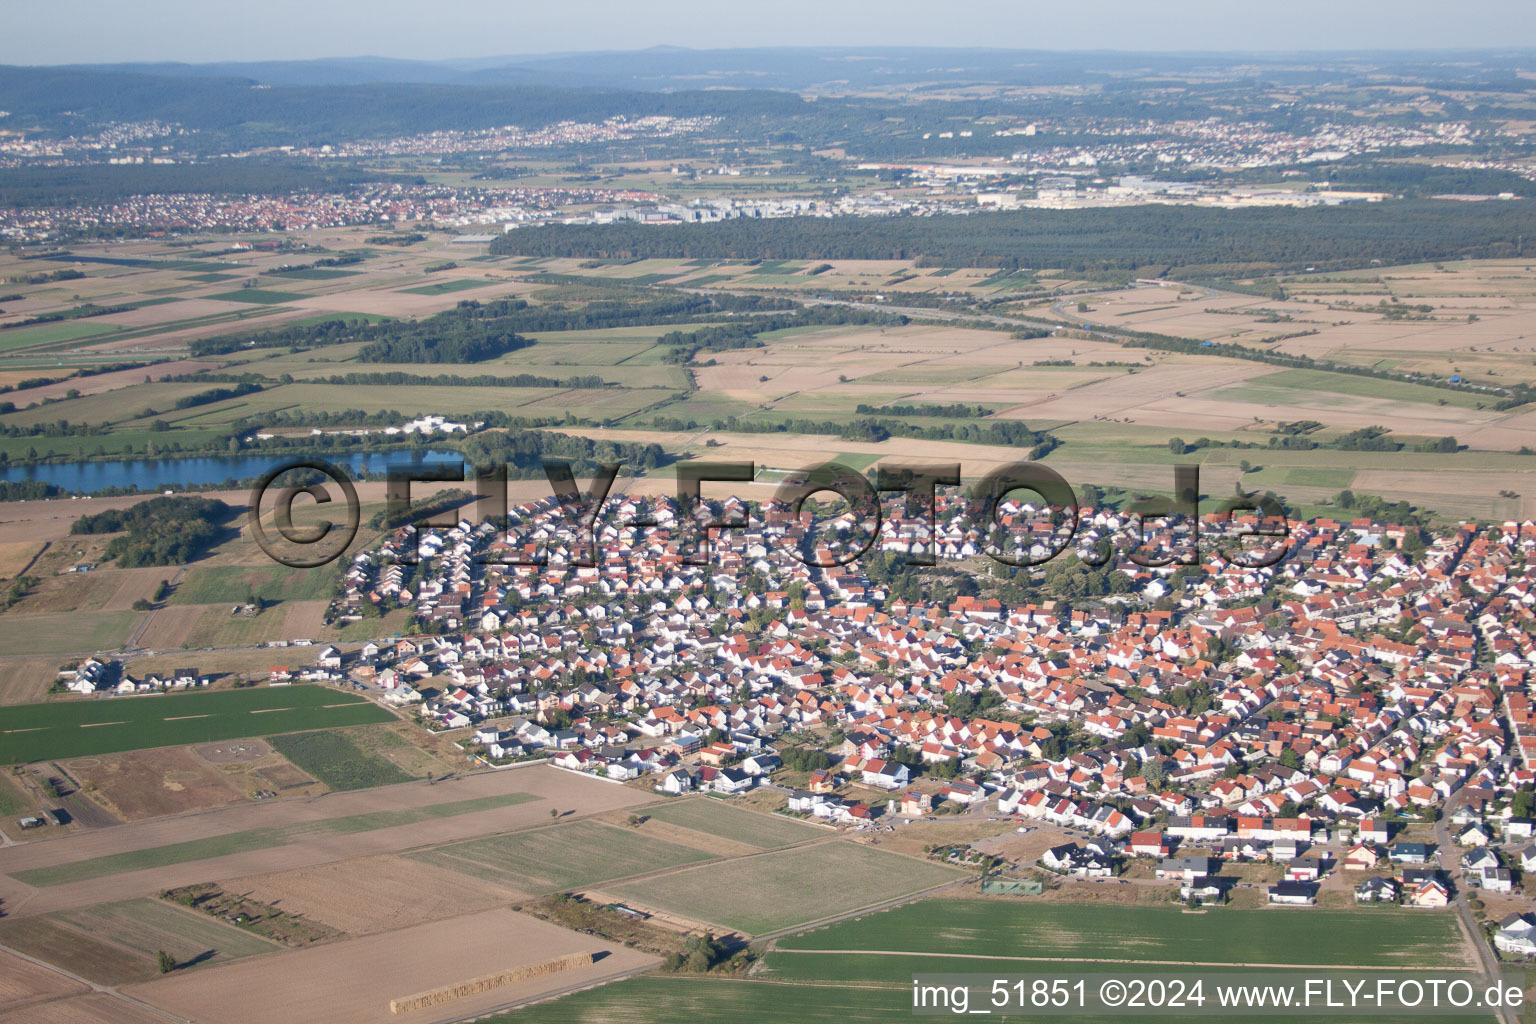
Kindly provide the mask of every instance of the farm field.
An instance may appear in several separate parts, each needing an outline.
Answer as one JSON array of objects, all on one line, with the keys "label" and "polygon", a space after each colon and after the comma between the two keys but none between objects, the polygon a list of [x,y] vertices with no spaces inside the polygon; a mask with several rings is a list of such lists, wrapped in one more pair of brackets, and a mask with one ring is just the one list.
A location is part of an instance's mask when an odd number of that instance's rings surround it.
[{"label": "farm field", "polygon": [[199,565],[191,567],[169,597],[170,604],[212,604],[223,606],[243,601],[247,593],[265,601],[312,600],[327,597],[331,584],[321,573],[296,572],[280,566]]},{"label": "farm field", "polygon": [[847,951],[872,950],[1051,959],[1092,959],[1222,964],[1355,966],[1362,967],[1470,967],[1452,915],[1376,909],[1339,911],[1318,909],[1296,912],[1223,908],[1204,915],[1185,915],[1179,907],[1160,908],[959,899],[917,902],[780,940],[782,949]]},{"label": "farm field", "polygon": [[[91,654],[118,649],[125,643],[142,614],[130,611],[82,612],[64,614],[7,614],[0,632],[0,655]],[[0,762],[8,761],[6,749],[10,744],[11,737],[2,737],[0,741]]]},{"label": "farm field", "polygon": [[[344,859],[390,854],[469,841],[521,828],[548,826],[550,808],[582,807],[586,813],[598,814],[646,802],[645,794],[539,766],[460,776],[447,780],[327,795],[323,800],[291,799],[246,802],[195,814],[72,832],[52,841],[14,845],[0,849],[0,895],[14,912],[24,897],[27,914],[44,914],[210,881],[313,867]],[[444,874],[468,885],[462,873]]]},{"label": "farm field", "polygon": [[291,762],[335,792],[410,781],[414,777],[383,758],[364,751],[346,734],[327,730],[273,736],[269,741],[274,748]]},{"label": "farm field", "polygon": [[228,780],[227,775],[184,748],[174,747],[148,751],[131,751],[118,754],[61,761],[60,765],[78,781],[92,800],[101,804],[123,821],[132,821],[217,807],[243,800],[247,797]]},{"label": "farm field", "polygon": [[751,934],[762,934],[841,913],[959,879],[961,871],[839,840],[832,841],[714,864],[611,887],[606,889],[633,905],[658,909],[690,920],[719,924]]},{"label": "farm field", "polygon": [[391,854],[338,861],[313,867],[235,879],[225,883],[225,888],[242,893],[260,902],[270,902],[353,935],[372,934],[506,905],[523,895],[482,879],[474,886],[464,886],[461,874],[444,871],[410,858]]},{"label": "farm field", "polygon": [[[430,1024],[446,1016],[483,1012],[500,1005],[647,966],[657,961],[643,953],[564,929],[502,908],[396,930],[160,978],[125,990],[127,994],[181,1017],[209,1024],[247,1024],[252,1006],[262,1006],[263,1019],[358,1024],[388,1020],[408,1024]],[[605,954],[591,965],[511,983],[443,1005],[391,1015],[388,1001],[513,968],[541,963],[575,951]]]},{"label": "farm field", "polygon": [[[912,1016],[911,975],[900,986],[872,987],[854,978],[839,983],[790,985],[751,980],[650,976],[634,978],[546,1003],[484,1018],[486,1024],[691,1024],[698,1021],[806,1021],[815,1024],[879,1024]],[[1220,1024],[1247,1024],[1255,1019],[1252,1015],[1205,1013],[1198,1018]],[[1417,1016],[1412,1019],[1430,1024],[1490,1020],[1473,1016],[1445,1017]],[[1116,1024],[1126,1018],[1073,1014],[1069,1019],[1087,1024]],[[987,1020],[1040,1020],[1038,1015],[997,1015]],[[1324,1024],[1337,1024],[1341,1019],[1321,1015],[1305,1018]],[[1189,1017],[1148,1015],[1141,1019],[1171,1021]]]},{"label": "farm field", "polygon": [[278,944],[207,915],[177,907],[159,900],[146,898],[109,903],[53,915],[53,919],[99,939],[121,945],[152,960],[161,948],[185,966],[221,963],[282,948]]},{"label": "farm field", "polygon": [[369,702],[326,688],[310,686],[285,687],[67,701],[9,706],[0,736],[0,763],[25,763],[50,758],[73,757],[252,736],[266,736],[319,724],[341,726],[393,720],[392,714]]},{"label": "farm field", "polygon": [[541,798],[524,792],[498,795],[397,810],[386,810],[242,831],[20,871],[10,871],[12,877],[32,886],[43,887],[65,884],[145,869],[208,859],[284,845],[316,837],[350,835],[399,826],[411,825],[520,804]]},{"label": "farm field", "polygon": [[709,860],[708,853],[597,822],[582,821],[445,846],[411,855],[424,864],[451,870],[528,894],[540,894],[596,884],[609,880]]},{"label": "farm field", "polygon": [[5,1020],[7,1012],[25,1004],[87,992],[86,986],[53,971],[8,952],[0,951],[0,1020]]},{"label": "farm field", "polygon": [[644,813],[654,819],[763,849],[768,849],[828,836],[828,831],[792,819],[765,814],[736,807],[719,800],[707,798],[674,801],[648,809]]},{"label": "farm field", "polygon": [[885,1024],[911,1015],[911,996],[908,990],[867,988],[791,986],[750,981],[659,977],[640,977],[489,1018],[488,1024],[695,1024],[700,1021],[801,1021],[813,1024]]}]

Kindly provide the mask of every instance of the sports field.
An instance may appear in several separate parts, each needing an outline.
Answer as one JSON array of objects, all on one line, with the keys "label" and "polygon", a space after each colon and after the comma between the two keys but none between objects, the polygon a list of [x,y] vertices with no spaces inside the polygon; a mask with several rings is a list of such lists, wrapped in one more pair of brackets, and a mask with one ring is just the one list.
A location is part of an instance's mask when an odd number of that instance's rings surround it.
[{"label": "sports field", "polygon": [[826,831],[789,818],[778,817],[733,806],[720,800],[706,797],[672,802],[643,812],[653,819],[764,849],[768,849],[828,836]]},{"label": "sports field", "polygon": [[1227,964],[1453,968],[1467,965],[1453,915],[1380,909],[1283,911],[1222,909],[1201,915],[1184,914],[1179,907],[1141,907],[978,900],[922,901],[781,940],[779,948],[801,950],[880,951],[1009,957]]},{"label": "sports field", "polygon": [[762,934],[831,916],[962,878],[958,870],[847,842],[829,842],[694,868],[613,887],[609,891],[636,905],[669,912],[691,920],[719,924],[751,934]]},{"label": "sports field", "polygon": [[391,714],[373,703],[327,688],[312,685],[164,695],[104,698],[8,706],[0,733],[0,763],[27,763],[52,758],[75,757],[137,749],[270,735],[323,725],[333,727],[394,720]]},{"label": "sports field", "polygon": [[710,859],[707,853],[640,835],[632,831],[592,821],[579,822],[470,841],[412,855],[418,860],[533,895],[579,887]]}]

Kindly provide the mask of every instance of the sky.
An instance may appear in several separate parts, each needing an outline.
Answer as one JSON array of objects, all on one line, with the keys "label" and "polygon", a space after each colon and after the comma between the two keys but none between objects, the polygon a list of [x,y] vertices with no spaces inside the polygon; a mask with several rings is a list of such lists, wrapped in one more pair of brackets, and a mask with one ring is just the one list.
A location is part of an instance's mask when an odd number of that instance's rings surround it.
[{"label": "sky", "polygon": [[1064,50],[1318,50],[1536,47],[1536,13],[1530,0],[1102,0],[698,0],[565,0],[555,3],[520,0],[256,0],[7,0],[0,37],[0,64],[43,64],[154,61],[292,60],[363,55],[431,59],[681,46],[700,49],[766,46],[969,46]]}]

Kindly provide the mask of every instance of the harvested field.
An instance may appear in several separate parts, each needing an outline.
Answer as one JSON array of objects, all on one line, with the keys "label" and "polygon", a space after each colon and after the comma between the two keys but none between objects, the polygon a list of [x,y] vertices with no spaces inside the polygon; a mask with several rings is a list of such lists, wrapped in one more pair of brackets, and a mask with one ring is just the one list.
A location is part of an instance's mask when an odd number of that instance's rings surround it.
[{"label": "harvested field", "polygon": [[[498,909],[395,931],[164,978],[131,987],[126,993],[172,1013],[207,1024],[247,1024],[251,1005],[261,1005],[265,1019],[353,1024],[386,1020],[409,1024],[424,1024],[449,1016],[463,1015],[657,962],[653,958],[504,909]],[[539,965],[557,957],[583,952],[604,955],[591,965],[509,983],[442,1004],[395,1015],[389,1013],[390,1001],[502,972]]]},{"label": "harvested field", "polygon": [[[716,923],[751,934],[761,934],[826,917],[961,878],[962,874],[954,869],[838,840],[681,871],[607,888],[633,906],[663,910],[691,920]],[[804,885],[805,879],[816,879],[815,885]]]},{"label": "harvested field", "polygon": [[487,881],[465,887],[460,877],[409,858],[387,855],[352,859],[309,868],[235,879],[222,883],[225,888],[292,913],[301,914],[350,934],[363,935],[403,928],[515,902],[522,894]]},{"label": "harvested field", "polygon": [[66,966],[73,973],[99,984],[116,985],[147,979],[157,972],[152,958],[97,938],[48,918],[32,917],[0,920],[0,943],[43,961]]},{"label": "harvested field", "polygon": [[87,987],[51,970],[4,951],[0,951],[0,1013],[37,1001],[52,999],[88,991]]},{"label": "harvested field", "polygon": [[0,1014],[0,1024],[164,1024],[164,1017],[127,1000],[103,993],[92,993],[87,995],[33,1005],[20,1010]]},{"label": "harvested field", "polygon": [[117,944],[141,954],[152,961],[158,950],[164,950],[176,959],[181,969],[229,961],[278,949],[277,944],[211,917],[152,898],[146,898],[99,905],[52,915],[60,923],[77,928],[96,939]]},{"label": "harvested field", "polygon": [[46,542],[30,541],[12,541],[0,543],[0,579],[12,579],[21,574],[46,545]]},{"label": "harvested field", "polygon": [[82,861],[16,873],[12,876],[30,885],[46,887],[144,869],[287,845],[311,838],[352,835],[496,809],[537,799],[526,793],[507,793],[494,796],[400,810],[384,810],[268,828],[260,828],[100,857]]},{"label": "harvested field", "polygon": [[0,705],[29,703],[41,700],[57,677],[57,670],[62,661],[58,656],[26,659],[13,659],[0,662]]},{"label": "harvested field", "polygon": [[79,782],[89,796],[125,822],[223,806],[243,800],[244,795],[228,783],[220,772],[183,748],[166,748],[151,752],[141,751],[71,760],[61,763]]},{"label": "harvested field", "polygon": [[448,846],[412,855],[420,861],[533,894],[573,888],[710,859],[707,853],[597,822],[581,821]]},{"label": "harvested field", "polygon": [[[548,822],[550,807],[580,807],[592,814],[648,802],[648,795],[543,766],[463,776],[434,784],[421,783],[325,796],[322,800],[285,800],[238,804],[198,814],[75,833],[53,841],[0,848],[0,871],[13,877],[42,869],[47,887],[26,890],[0,881],[9,891],[25,897],[25,914],[40,914],[222,878],[271,873],[356,857],[399,852],[435,843],[451,843]],[[7,895],[7,911],[23,910]],[[357,832],[359,821],[373,826]],[[326,824],[345,819],[345,827]]]},{"label": "harvested field", "polygon": [[87,654],[116,650],[125,643],[141,615],[131,611],[28,615],[6,614],[6,629],[0,631],[0,655]]},{"label": "harvested field", "polygon": [[826,830],[793,819],[765,814],[736,807],[716,799],[705,797],[671,802],[644,811],[650,818],[762,849],[768,849],[829,836]]}]

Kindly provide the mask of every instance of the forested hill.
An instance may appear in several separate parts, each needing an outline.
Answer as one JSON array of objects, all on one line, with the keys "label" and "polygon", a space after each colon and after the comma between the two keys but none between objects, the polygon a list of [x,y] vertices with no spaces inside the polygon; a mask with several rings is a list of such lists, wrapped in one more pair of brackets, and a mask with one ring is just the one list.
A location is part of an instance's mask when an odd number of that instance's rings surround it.
[{"label": "forested hill", "polygon": [[757,90],[650,92],[621,90],[569,89],[522,85],[460,86],[414,83],[314,86],[261,86],[247,78],[202,78],[190,89],[188,78],[75,68],[36,68],[0,66],[0,105],[20,126],[158,119],[247,144],[274,142],[299,145],[439,130],[472,130],[511,124],[538,126],[565,120],[599,120],[612,116],[791,116],[807,105],[795,94]]},{"label": "forested hill", "polygon": [[492,253],[593,258],[828,259],[916,259],[924,265],[1174,272],[1188,275],[1346,269],[1373,263],[1400,264],[1432,259],[1517,257],[1536,253],[1536,204],[1526,200],[1472,204],[1428,199],[1300,209],[1278,207],[1232,210],[1176,206],[1143,206],[1062,211],[1038,210],[939,217],[744,219],[660,228],[631,224],[542,226],[511,231],[492,242]]}]

